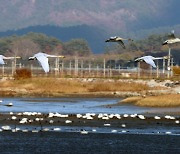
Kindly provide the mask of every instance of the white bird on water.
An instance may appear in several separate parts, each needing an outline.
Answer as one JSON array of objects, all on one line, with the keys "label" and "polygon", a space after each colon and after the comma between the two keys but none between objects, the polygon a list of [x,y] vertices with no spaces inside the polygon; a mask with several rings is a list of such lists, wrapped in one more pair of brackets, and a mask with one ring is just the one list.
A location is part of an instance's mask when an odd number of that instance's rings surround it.
[{"label": "white bird on water", "polygon": [[173,29],[170,35],[168,35],[168,39],[165,41],[164,41],[162,45],[171,45],[175,44],[180,43],[180,39],[176,37],[175,38],[174,31]]},{"label": "white bird on water", "polygon": [[144,61],[148,64],[155,68],[156,68],[156,66],[153,60],[161,59],[165,59],[167,57],[158,57],[148,56],[145,56],[135,59],[135,62],[142,61]]},{"label": "white bird on water", "polygon": [[17,59],[22,57],[6,57],[2,55],[0,55],[0,64],[4,65],[5,64],[4,59]]},{"label": "white bird on water", "polygon": [[124,49],[126,48],[123,41],[126,40],[128,40],[133,41],[131,39],[127,39],[116,36],[112,37],[111,37],[104,42],[116,42],[120,44]]},{"label": "white bird on water", "polygon": [[46,73],[49,72],[49,66],[48,59],[49,57],[56,58],[64,58],[64,56],[61,56],[51,55],[44,53],[40,52],[31,57],[29,57],[29,60],[33,60],[37,59],[39,63],[42,67],[43,69]]}]

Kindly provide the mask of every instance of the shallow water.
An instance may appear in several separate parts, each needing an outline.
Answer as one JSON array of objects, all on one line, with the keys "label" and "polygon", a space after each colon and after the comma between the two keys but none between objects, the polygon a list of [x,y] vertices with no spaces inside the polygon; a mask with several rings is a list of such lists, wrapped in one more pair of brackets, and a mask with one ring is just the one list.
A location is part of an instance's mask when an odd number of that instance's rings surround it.
[{"label": "shallow water", "polygon": [[[0,132],[0,153],[76,153],[146,153],[180,153],[180,139],[179,141],[180,134],[179,127],[173,124],[171,125],[163,125],[163,121],[158,123],[157,125],[139,125],[135,122],[134,127],[130,127],[126,120],[127,128],[121,128],[121,125],[117,127],[112,124],[110,127],[100,126],[89,126],[91,125],[84,126],[80,123],[78,126],[72,125],[47,125],[42,128],[49,128],[49,132],[41,132],[41,125],[10,125],[12,129],[16,128],[27,129],[27,133],[20,131],[15,132],[5,131]],[[2,98],[3,102],[0,105],[0,113],[17,112],[32,111],[44,113],[54,112],[71,114],[82,113],[112,113],[125,114],[123,113],[131,114],[135,113],[140,114],[166,112],[176,112],[180,111],[180,108],[148,108],[122,104],[123,105],[117,106],[107,107],[107,105],[112,105],[117,103],[122,99],[116,98]],[[87,135],[79,133],[83,130],[89,131]],[[6,106],[10,102],[14,104],[11,108]],[[5,120],[2,118],[0,126],[4,125]],[[54,131],[54,128],[60,128],[60,131]],[[32,130],[38,130],[38,133],[32,133]],[[169,134],[165,133],[167,132],[172,132]]]},{"label": "shallow water", "polygon": [[[180,111],[180,108],[158,108],[160,109],[154,108],[138,107],[138,106],[122,104],[123,105],[117,106],[107,107],[107,105],[111,105],[120,102],[121,98],[2,98],[3,102],[1,103],[0,104],[0,111],[1,113],[12,112],[22,112],[26,111],[33,112],[40,112],[45,113],[52,112],[67,113],[71,114],[72,113],[102,113],[112,113],[125,114],[123,113],[131,114],[135,113],[140,114],[140,113],[161,112],[176,112]],[[9,107],[5,106],[6,104],[11,103],[9,102],[13,103],[13,107]]]}]

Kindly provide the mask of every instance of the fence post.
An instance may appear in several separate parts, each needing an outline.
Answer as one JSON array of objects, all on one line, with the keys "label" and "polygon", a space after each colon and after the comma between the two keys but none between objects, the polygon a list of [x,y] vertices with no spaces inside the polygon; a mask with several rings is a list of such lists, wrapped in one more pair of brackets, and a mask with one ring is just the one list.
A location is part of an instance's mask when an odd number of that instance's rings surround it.
[{"label": "fence post", "polygon": [[156,72],[157,74],[156,75],[158,79],[159,77],[159,64],[157,59],[157,65]]},{"label": "fence post", "polygon": [[69,68],[69,75],[71,75],[72,68],[71,67],[72,63],[71,65],[71,61],[70,59]]},{"label": "fence post", "polygon": [[55,62],[55,76],[59,75],[59,57],[56,57]]},{"label": "fence post", "polygon": [[165,72],[165,58],[163,58],[163,75]]},{"label": "fence post", "polygon": [[106,76],[106,60],[104,58],[104,79]]},{"label": "fence post", "polygon": [[150,78],[152,78],[152,66],[150,64]]},{"label": "fence post", "polygon": [[76,56],[75,59],[75,76],[78,76],[78,60]]},{"label": "fence post", "polygon": [[4,77],[4,65],[2,65],[2,77]]},{"label": "fence post", "polygon": [[89,60],[89,76],[91,76],[91,62]]},{"label": "fence post", "polygon": [[83,77],[83,60],[81,60],[81,77]]},{"label": "fence post", "polygon": [[98,73],[99,69],[99,66],[97,64],[96,72],[97,70],[96,74],[97,78],[99,75],[99,71]]},{"label": "fence post", "polygon": [[171,48],[169,48],[168,60],[167,67],[168,72],[167,76],[169,79],[170,75],[170,70],[171,70],[170,66],[170,62],[171,58],[170,60],[171,56]]},{"label": "fence post", "polygon": [[12,77],[14,73],[14,61],[12,61],[12,67],[11,65],[12,69]]},{"label": "fence post", "polygon": [[171,77],[173,77],[173,58],[171,58]]},{"label": "fence post", "polygon": [[140,78],[140,60],[138,63],[138,69],[137,67],[138,73],[138,78]]},{"label": "fence post", "polygon": [[62,78],[64,75],[64,61],[62,59],[62,63],[61,74]]}]

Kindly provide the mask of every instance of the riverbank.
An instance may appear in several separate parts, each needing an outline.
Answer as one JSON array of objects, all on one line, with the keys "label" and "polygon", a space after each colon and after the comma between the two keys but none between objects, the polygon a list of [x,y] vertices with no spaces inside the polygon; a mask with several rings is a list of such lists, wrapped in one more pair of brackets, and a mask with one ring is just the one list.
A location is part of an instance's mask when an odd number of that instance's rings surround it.
[{"label": "riverbank", "polygon": [[180,106],[180,94],[163,94],[165,95],[151,96],[146,96],[142,97],[142,96],[133,97],[129,97],[121,101],[119,104],[126,103],[124,104],[133,103],[135,105],[147,107],[176,107]]},{"label": "riverbank", "polygon": [[[125,98],[130,97],[134,97],[124,100],[124,103],[133,103],[133,101],[136,105],[143,106],[167,107],[176,106],[180,106],[180,82],[167,80],[162,81],[158,80],[149,80],[127,79],[116,79],[82,78],[47,78],[41,77],[43,78],[37,77],[39,78],[34,78],[18,80],[1,79],[0,84],[0,96],[3,97],[123,97]],[[135,101],[133,100],[136,95],[138,100]]]}]

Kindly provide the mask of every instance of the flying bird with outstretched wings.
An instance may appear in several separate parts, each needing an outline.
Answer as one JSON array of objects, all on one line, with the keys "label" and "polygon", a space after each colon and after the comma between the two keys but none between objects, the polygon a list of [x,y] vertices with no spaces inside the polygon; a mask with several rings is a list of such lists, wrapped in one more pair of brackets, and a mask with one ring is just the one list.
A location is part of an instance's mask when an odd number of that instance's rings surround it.
[{"label": "flying bird with outstretched wings", "polygon": [[175,30],[172,30],[170,35],[168,35],[168,39],[165,41],[164,41],[162,45],[170,45],[178,43],[180,43],[180,39],[176,37],[175,38],[174,31]]},{"label": "flying bird with outstretched wings", "polygon": [[126,39],[116,36],[112,37],[111,37],[104,42],[115,42],[119,43],[122,47],[124,50],[126,48],[124,42],[122,41],[126,40],[133,41],[130,39]]}]

